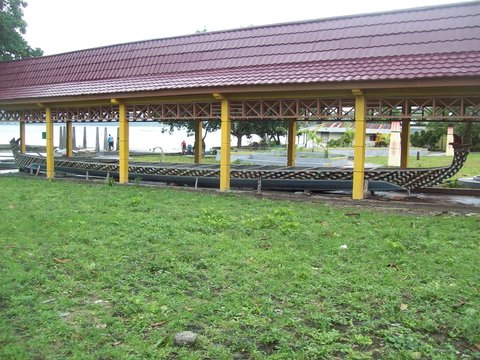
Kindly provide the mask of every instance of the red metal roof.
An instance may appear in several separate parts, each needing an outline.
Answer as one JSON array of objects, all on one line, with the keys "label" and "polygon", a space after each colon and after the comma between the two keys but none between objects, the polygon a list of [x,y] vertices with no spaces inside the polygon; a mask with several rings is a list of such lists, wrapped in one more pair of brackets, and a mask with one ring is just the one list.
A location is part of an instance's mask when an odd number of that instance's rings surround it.
[{"label": "red metal roof", "polygon": [[0,63],[0,100],[27,99],[75,95],[101,94],[170,89],[187,89],[244,85],[291,84],[381,80],[480,77],[480,0],[474,2],[416,9],[247,28],[116,45],[49,56]]}]

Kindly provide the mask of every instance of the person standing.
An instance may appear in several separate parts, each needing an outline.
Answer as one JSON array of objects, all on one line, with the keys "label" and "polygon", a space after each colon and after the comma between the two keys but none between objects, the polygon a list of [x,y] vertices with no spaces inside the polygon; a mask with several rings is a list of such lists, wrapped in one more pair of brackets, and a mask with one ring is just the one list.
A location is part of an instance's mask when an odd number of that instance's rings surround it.
[{"label": "person standing", "polygon": [[114,138],[110,135],[112,134],[109,134],[107,139],[108,143],[109,151],[115,150],[114,149]]}]

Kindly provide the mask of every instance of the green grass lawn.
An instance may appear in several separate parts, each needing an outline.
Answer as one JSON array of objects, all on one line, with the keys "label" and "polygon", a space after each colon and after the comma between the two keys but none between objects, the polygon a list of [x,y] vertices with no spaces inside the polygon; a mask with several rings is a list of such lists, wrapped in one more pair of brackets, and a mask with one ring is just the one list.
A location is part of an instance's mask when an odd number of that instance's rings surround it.
[{"label": "green grass lawn", "polygon": [[[0,179],[0,359],[252,359],[367,359],[373,357],[385,359],[454,359],[464,355],[479,358],[480,329],[479,216],[411,215],[340,208],[318,204],[270,200],[226,194],[201,193],[164,188],[75,183],[3,175]],[[194,347],[179,347],[172,344],[175,333],[187,330],[200,334]]]}]

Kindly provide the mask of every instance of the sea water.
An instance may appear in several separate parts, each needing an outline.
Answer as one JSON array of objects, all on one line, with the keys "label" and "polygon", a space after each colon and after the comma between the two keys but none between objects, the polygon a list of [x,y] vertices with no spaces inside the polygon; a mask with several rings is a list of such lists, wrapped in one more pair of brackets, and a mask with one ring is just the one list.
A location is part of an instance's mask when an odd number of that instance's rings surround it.
[{"label": "sea water", "polygon": [[[155,152],[159,152],[160,148],[166,153],[177,152],[181,152],[181,144],[183,140],[189,145],[194,145],[194,137],[192,133],[189,137],[185,129],[175,130],[170,134],[168,126],[160,123],[129,123],[129,149],[133,151],[152,151],[156,148]],[[99,130],[99,137],[100,149],[104,150],[104,132],[106,127],[107,134],[111,134],[114,138],[116,147],[118,123],[74,123],[76,143],[77,148],[83,147],[84,128],[86,130],[87,144],[87,148],[94,149],[96,142],[96,135],[97,127]],[[46,140],[42,138],[42,133],[46,131],[46,124],[38,123],[27,123],[25,127],[26,137],[26,145],[33,145],[46,146]],[[18,123],[0,123],[0,144],[8,144],[11,139],[20,137],[20,127]],[[220,147],[221,141],[221,135],[220,131],[216,131],[207,134],[204,141],[207,152],[213,147]],[[66,125],[63,123],[54,123],[54,146],[59,147],[60,132],[60,128]],[[232,143],[235,138],[232,136]]]}]

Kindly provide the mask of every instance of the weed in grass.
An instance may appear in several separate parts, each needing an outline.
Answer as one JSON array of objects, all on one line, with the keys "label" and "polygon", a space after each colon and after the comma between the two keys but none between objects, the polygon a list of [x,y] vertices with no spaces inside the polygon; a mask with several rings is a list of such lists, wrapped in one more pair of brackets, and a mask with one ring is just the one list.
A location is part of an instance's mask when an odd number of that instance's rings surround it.
[{"label": "weed in grass", "polygon": [[115,179],[112,177],[107,177],[106,181],[106,185],[110,187],[113,187],[111,186],[115,185]]}]

